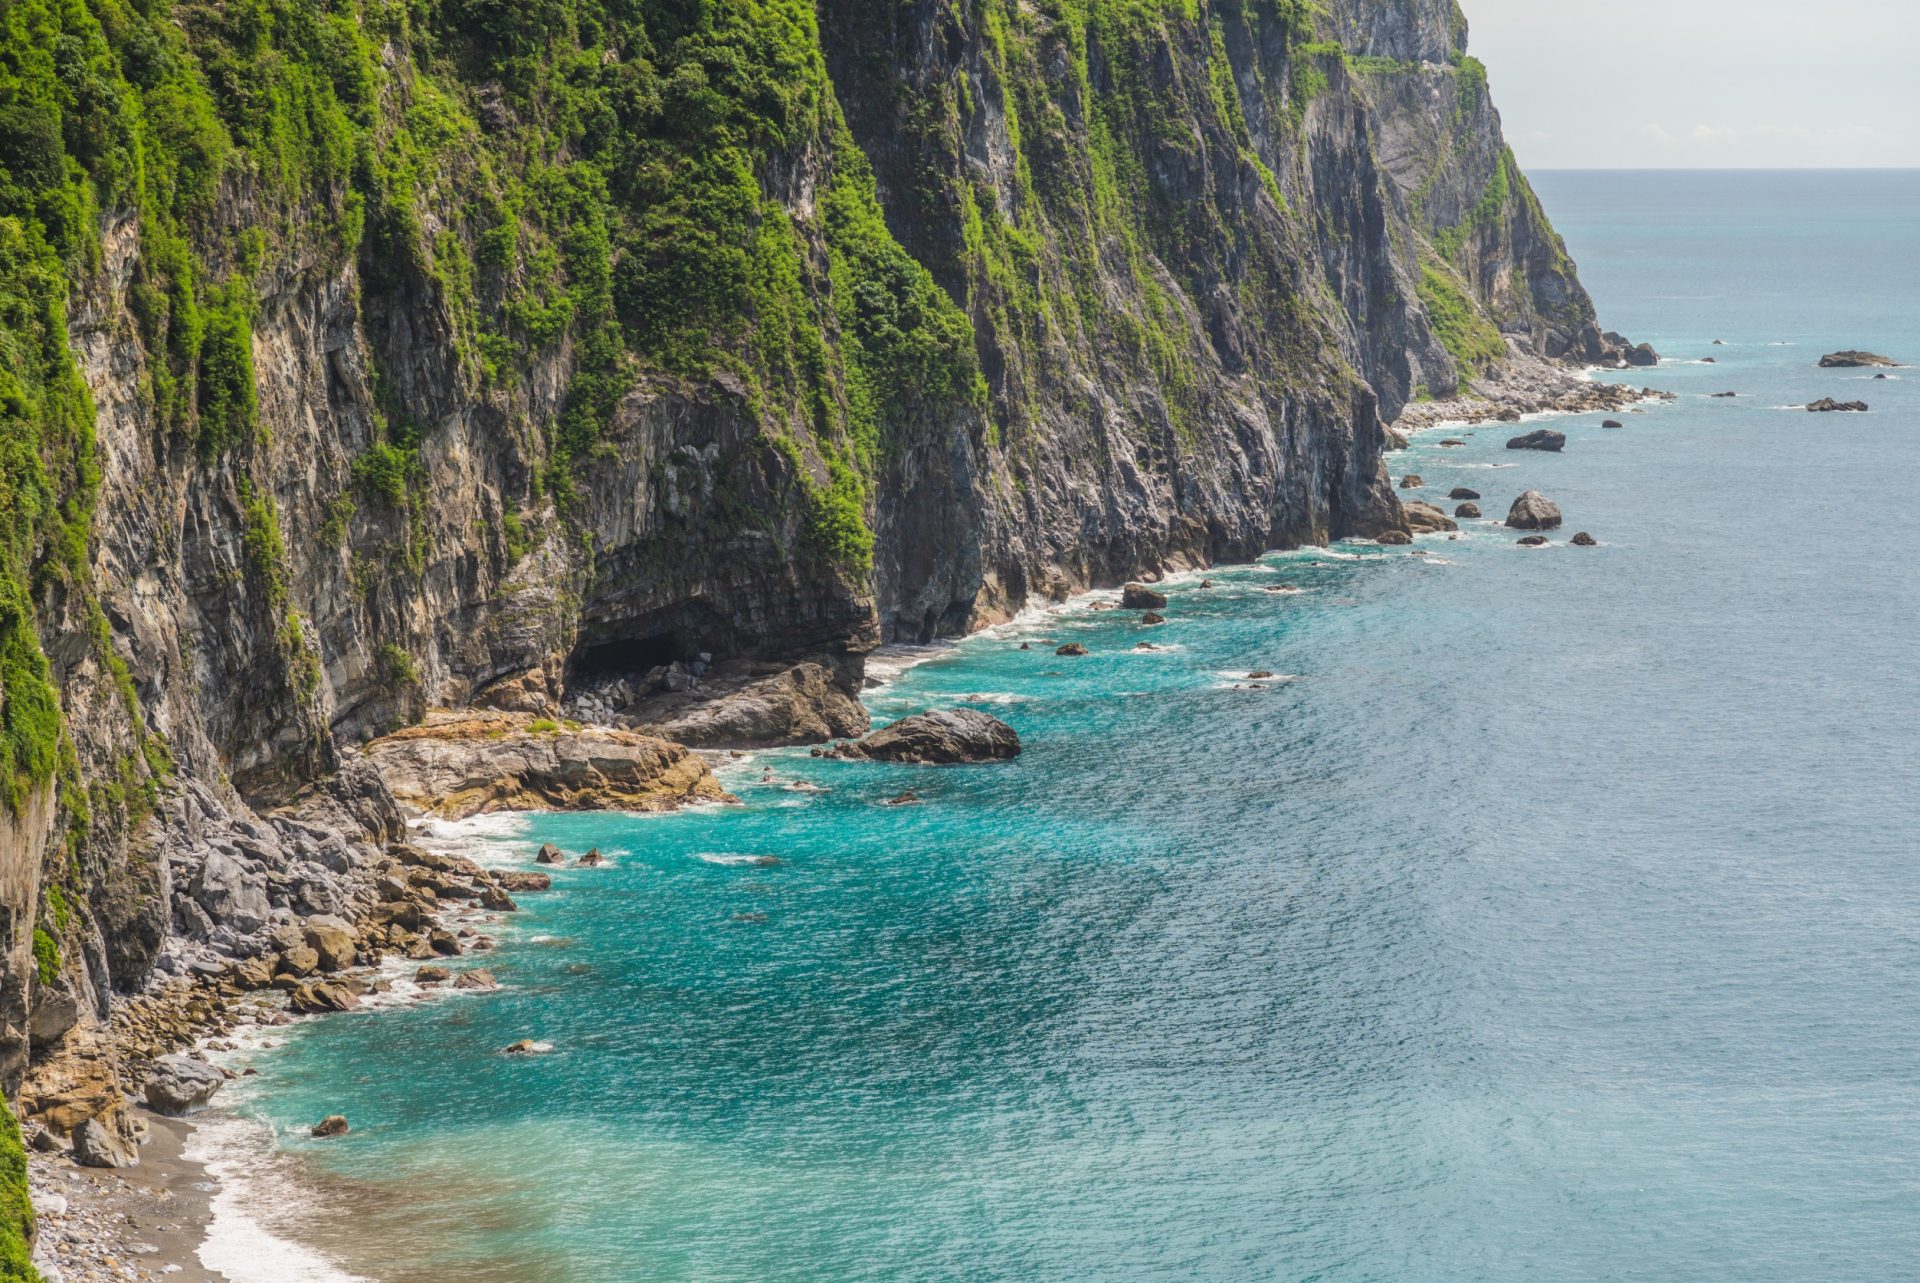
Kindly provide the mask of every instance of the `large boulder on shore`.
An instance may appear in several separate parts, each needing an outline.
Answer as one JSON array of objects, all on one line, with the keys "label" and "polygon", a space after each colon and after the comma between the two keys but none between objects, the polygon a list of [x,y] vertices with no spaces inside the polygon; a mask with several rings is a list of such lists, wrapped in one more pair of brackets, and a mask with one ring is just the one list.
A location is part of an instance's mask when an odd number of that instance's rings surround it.
[{"label": "large boulder on shore", "polygon": [[1137,582],[1131,582],[1123,585],[1121,603],[1123,609],[1140,611],[1162,609],[1168,605],[1168,597]]},{"label": "large boulder on shore", "polygon": [[216,925],[228,926],[241,935],[250,935],[267,925],[272,913],[265,875],[251,870],[236,857],[214,848],[194,875],[189,887],[190,895]]},{"label": "large boulder on shore", "polygon": [[1517,497],[1504,524],[1509,528],[1527,530],[1546,530],[1558,528],[1562,524],[1563,516],[1558,506],[1539,492],[1530,490]]},{"label": "large boulder on shore", "polygon": [[1657,366],[1662,358],[1649,343],[1641,343],[1627,352],[1624,359],[1629,366],[1645,368]]},{"label": "large boulder on shore", "polygon": [[358,995],[345,986],[329,982],[310,982],[297,985],[289,994],[288,1008],[296,1014],[306,1015],[348,1011],[359,1005]]},{"label": "large boulder on shore", "polygon": [[930,764],[961,764],[1013,759],[1022,751],[1019,737],[1012,727],[996,718],[976,710],[960,708],[911,715],[838,750],[841,757],[891,762]]},{"label": "large boulder on shore", "polygon": [[137,1151],[99,1119],[89,1118],[75,1128],[72,1137],[74,1159],[81,1166],[96,1168],[117,1169],[132,1168],[138,1164]]},{"label": "large boulder on shore", "polygon": [[676,743],[699,747],[751,747],[818,743],[863,734],[869,727],[869,717],[857,698],[821,663],[803,662],[775,675],[760,678],[652,721],[648,729]]},{"label": "large boulder on shore", "polygon": [[1564,449],[1567,439],[1564,433],[1547,429],[1541,429],[1530,433],[1510,439],[1507,443],[1507,448],[1511,450],[1519,449],[1558,452]]},{"label": "large boulder on shore", "polygon": [[314,951],[319,969],[328,972],[337,972],[349,969],[356,963],[357,943],[353,932],[342,919],[329,915],[321,915],[307,920],[303,925],[304,944]]},{"label": "large boulder on shore", "polygon": [[1887,357],[1872,353],[1858,350],[1847,350],[1823,356],[1819,362],[1819,368],[1851,368],[1896,367],[1898,363]]},{"label": "large boulder on shore", "polygon": [[187,1055],[174,1054],[160,1057],[153,1062],[151,1073],[144,1086],[144,1098],[148,1107],[164,1115],[183,1116],[205,1106],[226,1080],[224,1074],[212,1065]]}]

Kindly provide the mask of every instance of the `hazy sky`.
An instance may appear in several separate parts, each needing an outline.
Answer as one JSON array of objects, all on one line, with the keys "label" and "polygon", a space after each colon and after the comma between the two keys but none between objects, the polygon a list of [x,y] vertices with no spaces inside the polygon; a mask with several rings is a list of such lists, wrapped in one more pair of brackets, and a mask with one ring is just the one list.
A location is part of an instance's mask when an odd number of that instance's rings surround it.
[{"label": "hazy sky", "polygon": [[1785,167],[1920,166],[1920,0],[1461,0],[1470,20],[1472,49],[1487,65],[1508,138],[1523,165],[1536,168]]}]

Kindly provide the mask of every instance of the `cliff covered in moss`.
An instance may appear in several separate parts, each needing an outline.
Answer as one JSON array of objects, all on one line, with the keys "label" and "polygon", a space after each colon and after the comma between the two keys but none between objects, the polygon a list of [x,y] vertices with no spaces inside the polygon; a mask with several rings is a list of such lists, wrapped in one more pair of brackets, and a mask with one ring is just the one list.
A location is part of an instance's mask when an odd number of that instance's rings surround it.
[{"label": "cliff covered in moss", "polygon": [[393,808],[354,766],[353,746],[445,704],[548,708],[571,684],[707,655],[720,663],[815,658],[849,690],[875,642],[959,633],[1044,594],[1402,525],[1382,462],[1385,421],[1523,353],[1592,361],[1608,351],[1570,262],[1513,161],[1453,0],[417,0],[3,0],[0,9],[0,872],[0,1082],[109,1011],[111,992],[250,949],[275,915],[339,910],[323,874],[355,866],[338,831],[387,833]]}]

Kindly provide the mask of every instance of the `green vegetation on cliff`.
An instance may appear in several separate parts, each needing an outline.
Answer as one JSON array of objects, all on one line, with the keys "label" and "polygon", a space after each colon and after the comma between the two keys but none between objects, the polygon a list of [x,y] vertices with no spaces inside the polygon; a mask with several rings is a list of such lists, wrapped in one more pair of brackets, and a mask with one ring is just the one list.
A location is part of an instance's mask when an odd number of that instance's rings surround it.
[{"label": "green vegetation on cliff", "polygon": [[[383,291],[429,290],[447,307],[454,345],[477,389],[512,384],[525,355],[571,343],[572,375],[558,419],[547,427],[547,485],[564,500],[621,398],[644,370],[694,378],[729,370],[744,382],[770,445],[797,444],[791,476],[823,552],[861,576],[871,561],[872,478],[888,448],[917,421],[984,398],[967,319],[887,232],[864,160],[849,139],[823,67],[811,0],[415,0],[177,0],[12,0],[0,8],[0,799],[13,809],[55,769],[60,705],[37,636],[50,587],[85,587],[88,534],[96,485],[92,405],[68,344],[68,297],[97,279],[106,229],[129,228],[137,241],[127,299],[147,362],[141,386],[155,425],[193,447],[204,466],[258,479],[242,496],[255,584],[278,616],[300,685],[313,678],[275,568],[257,554],[277,531],[258,457],[263,442],[252,357],[256,275],[299,253],[324,266],[365,258],[373,313]],[[409,443],[382,441],[356,476],[396,507],[404,501]],[[782,178],[820,150],[832,158],[816,213],[802,221]],[[412,539],[398,569],[418,572],[420,551]]]},{"label": "green vegetation on cliff", "polygon": [[1466,286],[1451,267],[1430,261],[1422,265],[1418,292],[1435,334],[1466,375],[1478,373],[1506,356],[1506,345],[1499,332],[1474,303]]},{"label": "green vegetation on cliff", "polygon": [[0,1099],[0,1283],[38,1283],[41,1277],[31,1262],[30,1242],[34,1231],[35,1219],[28,1192],[27,1159],[19,1125],[9,1102]]}]

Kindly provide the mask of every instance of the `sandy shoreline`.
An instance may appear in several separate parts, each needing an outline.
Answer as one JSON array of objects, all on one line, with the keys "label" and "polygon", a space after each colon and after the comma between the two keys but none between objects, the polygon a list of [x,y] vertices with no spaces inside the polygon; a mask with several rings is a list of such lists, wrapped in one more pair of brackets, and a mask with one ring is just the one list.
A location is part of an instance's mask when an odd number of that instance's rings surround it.
[{"label": "sandy shoreline", "polygon": [[190,1122],[141,1112],[150,1132],[136,1168],[115,1171],[78,1167],[68,1159],[29,1152],[30,1189],[38,1217],[38,1237],[34,1260],[50,1283],[81,1283],[96,1280],[175,1280],[187,1283],[231,1283],[225,1275],[202,1266],[198,1253],[211,1224],[215,1182],[204,1166],[185,1157],[186,1144],[194,1129]]}]

